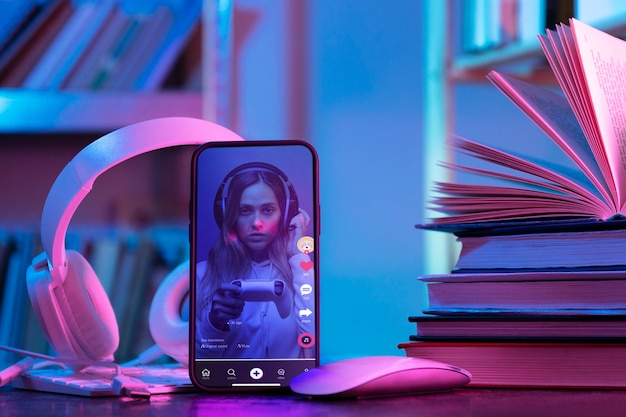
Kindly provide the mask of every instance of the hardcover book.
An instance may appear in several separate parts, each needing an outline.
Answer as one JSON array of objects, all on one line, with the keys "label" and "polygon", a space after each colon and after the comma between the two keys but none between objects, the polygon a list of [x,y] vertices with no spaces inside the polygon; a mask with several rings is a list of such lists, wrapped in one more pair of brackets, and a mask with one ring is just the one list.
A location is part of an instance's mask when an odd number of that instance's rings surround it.
[{"label": "hardcover book", "polygon": [[592,271],[556,272],[541,272],[454,274],[431,275],[421,278],[427,286],[429,310],[456,312],[504,312],[571,313],[575,311],[601,312],[605,314],[626,313],[626,272],[622,271]]},{"label": "hardcover book", "polygon": [[410,340],[421,340],[443,338],[458,340],[482,339],[490,338],[507,339],[514,341],[526,340],[557,339],[565,340],[586,339],[593,339],[609,341],[615,341],[619,339],[626,342],[626,316],[621,314],[507,314],[481,314],[423,315],[409,317],[409,322],[415,324],[416,333],[410,336]]},{"label": "hardcover book", "polygon": [[450,364],[468,370],[473,376],[468,386],[475,387],[546,388],[591,389],[626,389],[626,343],[576,342],[534,342],[486,341],[482,342],[472,341],[459,342],[445,341],[433,342],[427,341],[421,342],[417,341],[400,344],[399,348],[404,350],[407,356],[424,358]]},{"label": "hardcover book", "polygon": [[505,234],[498,234],[482,236],[459,236],[456,240],[462,244],[454,273],[478,271],[489,272],[507,270],[511,271],[535,269],[544,270],[574,269],[578,268],[591,269],[626,269],[626,228],[613,230],[562,232],[545,231],[540,233],[528,233],[511,235]]}]

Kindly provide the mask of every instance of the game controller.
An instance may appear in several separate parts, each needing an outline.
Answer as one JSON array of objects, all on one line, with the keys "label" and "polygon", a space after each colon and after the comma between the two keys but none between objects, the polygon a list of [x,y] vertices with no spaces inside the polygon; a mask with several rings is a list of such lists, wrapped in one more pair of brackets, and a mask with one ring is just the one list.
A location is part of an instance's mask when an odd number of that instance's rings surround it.
[{"label": "game controller", "polygon": [[292,302],[289,292],[286,289],[286,285],[284,281],[280,280],[266,281],[259,281],[233,280],[232,284],[240,287],[241,291],[236,297],[246,301],[260,302],[263,301],[273,301],[279,313],[280,317],[284,319],[290,315]]}]

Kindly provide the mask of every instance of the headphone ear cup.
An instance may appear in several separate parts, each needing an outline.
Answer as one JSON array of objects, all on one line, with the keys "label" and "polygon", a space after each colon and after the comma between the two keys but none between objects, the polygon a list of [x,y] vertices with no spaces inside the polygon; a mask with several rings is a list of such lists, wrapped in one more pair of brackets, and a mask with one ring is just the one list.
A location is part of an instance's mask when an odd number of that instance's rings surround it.
[{"label": "headphone ear cup", "polygon": [[188,366],[189,330],[189,320],[183,318],[183,306],[188,305],[189,291],[189,260],[174,269],[171,273],[166,276],[154,295],[149,314],[149,325],[151,334],[154,340],[164,353],[170,356],[183,365]]},{"label": "headphone ear cup", "polygon": [[90,360],[90,361],[113,360],[113,355],[119,344],[119,332],[114,312],[106,293],[90,264],[80,253],[71,250],[67,252],[67,274],[61,285],[51,286],[48,272],[34,272],[31,265],[28,274],[28,291],[36,314],[51,346],[59,356]]},{"label": "headphone ear cup", "polygon": [[222,196],[224,185],[223,183],[219,188],[216,194],[214,202],[214,219],[217,224],[221,229],[224,215],[224,210],[225,202]]}]

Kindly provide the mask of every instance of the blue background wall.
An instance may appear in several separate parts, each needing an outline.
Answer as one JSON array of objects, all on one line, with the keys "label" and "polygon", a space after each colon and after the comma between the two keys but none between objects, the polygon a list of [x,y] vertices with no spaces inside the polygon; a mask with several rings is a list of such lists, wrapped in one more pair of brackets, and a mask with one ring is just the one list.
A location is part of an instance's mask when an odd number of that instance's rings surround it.
[{"label": "blue background wall", "polygon": [[[413,226],[423,220],[422,147],[422,69],[423,63],[422,2],[401,0],[379,1],[317,0],[306,2],[305,35],[307,85],[303,87],[307,125],[302,134],[317,148],[320,160],[320,200],[322,211],[320,248],[321,296],[321,352],[323,361],[363,355],[384,354],[403,354],[396,345],[406,341],[415,328],[408,321],[408,315],[419,313],[424,306],[425,294],[416,277],[422,272],[422,233]],[[253,0],[236,0],[235,25],[257,15],[245,41],[237,41],[237,78],[239,82],[237,117],[240,133],[249,139],[282,138],[291,136],[285,120],[290,111],[284,79],[290,75],[280,63],[288,63],[293,50],[289,50],[292,35],[285,24],[292,3],[287,0],[274,1],[271,8]]]},{"label": "blue background wall", "polygon": [[421,220],[423,205],[421,183],[421,79],[422,57],[421,8],[418,2],[398,0],[384,1],[368,0],[359,2],[322,0],[311,2],[312,31],[311,138],[320,155],[321,165],[322,239],[321,265],[322,279],[322,360],[369,354],[401,354],[396,344],[406,341],[412,329],[406,318],[421,311],[423,297],[416,278],[420,271],[421,258],[420,233],[412,227]]}]

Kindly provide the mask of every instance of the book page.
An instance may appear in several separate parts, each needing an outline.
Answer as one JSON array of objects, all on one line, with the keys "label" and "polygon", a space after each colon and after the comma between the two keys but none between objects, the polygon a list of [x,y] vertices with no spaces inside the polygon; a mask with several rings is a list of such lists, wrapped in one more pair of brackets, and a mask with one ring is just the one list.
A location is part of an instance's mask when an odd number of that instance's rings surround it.
[{"label": "book page", "polygon": [[574,36],[581,66],[589,94],[591,103],[595,111],[596,124],[601,135],[602,145],[607,156],[618,192],[618,203],[621,208],[626,201],[626,42],[591,27],[575,19],[571,19],[570,23]]},{"label": "book page", "polygon": [[[435,182],[434,192],[441,195],[430,200],[433,211],[445,213],[446,217],[431,219],[433,224],[467,223],[484,221],[515,220],[538,218],[587,217],[606,219],[614,214],[610,207],[596,195],[560,173],[502,151],[457,136],[451,139],[450,145],[457,152],[512,170],[515,174],[483,169],[451,163],[443,163],[445,168],[477,174],[481,179],[480,184],[461,184],[445,182]],[[487,177],[502,181],[508,185],[502,186],[485,184]]]},{"label": "book page", "polygon": [[560,49],[555,43],[555,49],[561,57],[560,63],[563,72],[569,80],[569,84],[573,86],[572,93],[574,97],[569,99],[570,104],[579,118],[579,121],[598,164],[611,191],[615,205],[619,207],[618,203],[619,199],[615,178],[602,142],[602,136],[597,123],[595,112],[589,91],[586,84],[579,58],[573,33],[570,27],[562,24],[557,27]]},{"label": "book page", "polygon": [[570,103],[576,103],[571,105],[572,110],[578,119],[581,126],[585,124],[580,120],[585,120],[585,114],[578,112],[583,107],[579,105],[579,98],[572,80],[564,70],[563,62],[567,60],[563,56],[563,46],[557,33],[552,30],[547,30],[547,35],[538,35],[538,39],[547,60],[563,92]]},{"label": "book page", "polygon": [[[579,59],[572,59],[572,48],[568,48],[568,42],[572,43],[573,38],[570,27],[561,24],[556,31],[548,30],[546,36],[539,35],[540,45],[560,86],[564,93],[584,135],[583,139],[587,142],[584,146],[589,150],[589,156],[594,159],[607,190],[611,195],[610,199],[617,213],[619,209],[617,190],[606,154],[601,144],[600,134],[595,123],[595,117],[593,107],[589,105],[590,101],[584,82],[578,74],[582,71],[571,68],[577,65]],[[563,108],[558,110],[567,112],[567,109]]]},{"label": "book page", "polygon": [[[488,74],[488,79],[506,95],[557,144],[591,181],[598,191],[609,204],[612,200],[609,189],[587,140],[569,103],[565,97],[551,91],[494,71]],[[616,206],[613,211],[619,211]]]},{"label": "book page", "polygon": [[[594,110],[589,98],[584,79],[580,76],[581,72],[575,47],[571,46],[574,42],[571,28],[562,24],[558,26],[557,32],[548,31],[548,38],[552,46],[552,52],[556,58],[556,62],[551,62],[551,67],[555,74],[559,71],[562,77],[559,82],[574,112],[577,116],[582,129],[584,131],[591,148],[607,182],[614,184],[610,168],[603,149],[600,145],[600,134],[596,127]],[[617,201],[617,193],[614,187],[614,196]],[[544,48],[546,55],[548,51]]]}]

